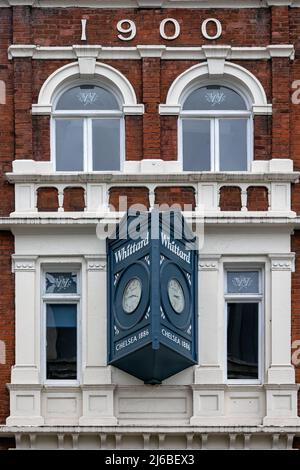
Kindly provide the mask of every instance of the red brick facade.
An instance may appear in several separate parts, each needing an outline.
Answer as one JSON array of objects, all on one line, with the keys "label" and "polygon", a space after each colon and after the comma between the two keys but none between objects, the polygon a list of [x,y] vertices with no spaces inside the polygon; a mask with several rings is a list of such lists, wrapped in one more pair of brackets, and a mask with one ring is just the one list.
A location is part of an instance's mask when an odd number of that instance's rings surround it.
[{"label": "red brick facade", "polygon": [[[197,46],[201,45],[266,46],[273,44],[294,44],[296,51],[295,60],[280,57],[269,60],[239,60],[234,62],[255,75],[263,86],[269,102],[273,104],[273,116],[254,116],[254,159],[289,158],[294,160],[294,170],[300,170],[300,105],[291,104],[292,82],[300,79],[300,8],[282,7],[202,10],[182,9],[117,9],[113,10],[80,8],[31,8],[27,6],[15,6],[10,8],[0,8],[0,80],[6,84],[6,103],[0,105],[0,217],[7,217],[14,209],[14,188],[6,182],[5,173],[12,170],[12,161],[17,159],[50,160],[50,120],[48,116],[32,116],[31,111],[32,104],[37,102],[41,86],[54,71],[73,61],[69,60],[32,60],[28,58],[8,59],[8,47],[12,44],[31,44],[43,46],[70,46],[74,44],[99,44],[107,46],[125,46],[117,37],[116,23],[123,18],[133,19],[137,26],[137,36],[126,45]],[[144,159],[177,160],[178,152],[177,127],[177,116],[159,116],[159,104],[164,103],[170,86],[177,77],[192,66],[199,63],[195,60],[164,60],[156,57],[137,60],[105,60],[101,61],[120,71],[132,84],[139,102],[145,105],[144,116],[125,116],[126,160],[138,161]],[[0,364],[0,424],[4,423],[9,413],[9,402],[6,384],[10,382],[10,368],[14,362],[14,284],[11,272],[11,255],[14,251],[14,239],[10,232],[0,231],[0,283],[1,287],[0,318],[0,340],[6,343],[6,365]],[[292,300],[292,341],[300,340],[300,235],[297,230],[292,238],[292,249],[296,254],[296,271],[293,275]],[[171,188],[158,187],[155,193],[155,204],[189,204],[195,209],[196,200],[193,188]],[[113,188],[110,192],[110,203],[118,209],[118,196],[127,196],[129,204],[141,203],[149,208],[149,196],[147,188],[139,187]],[[247,207],[249,211],[267,211],[269,203],[266,187],[250,187],[247,196]],[[221,193],[220,206],[222,211],[241,211],[241,192],[239,188],[223,186]],[[57,211],[59,207],[58,190],[51,188],[42,188],[38,191],[37,206],[39,211]],[[66,211],[83,211],[86,206],[81,188],[70,188],[65,190],[63,206]],[[203,19],[217,17],[222,22],[223,32],[221,39],[210,41],[202,37],[200,25]],[[163,40],[159,33],[159,23],[166,18],[178,19],[181,29],[180,37],[172,41]],[[293,189],[293,208],[300,216],[300,185],[296,184]],[[81,41],[81,18],[88,18],[87,42]],[[296,367],[297,381],[300,382],[300,364]]]}]

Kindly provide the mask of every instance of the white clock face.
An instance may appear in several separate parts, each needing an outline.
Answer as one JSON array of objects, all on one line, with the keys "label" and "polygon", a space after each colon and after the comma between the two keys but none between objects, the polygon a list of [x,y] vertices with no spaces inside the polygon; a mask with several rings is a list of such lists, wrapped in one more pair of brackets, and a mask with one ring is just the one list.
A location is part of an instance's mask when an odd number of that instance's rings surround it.
[{"label": "white clock face", "polygon": [[185,302],[184,293],[182,288],[179,282],[175,279],[171,279],[168,283],[168,296],[172,307],[175,311],[175,312],[179,314],[182,313],[185,307]]},{"label": "white clock face", "polygon": [[142,293],[142,286],[141,281],[137,278],[132,278],[127,284],[124,291],[122,303],[123,309],[126,313],[130,314],[134,312],[138,306],[139,305]]}]

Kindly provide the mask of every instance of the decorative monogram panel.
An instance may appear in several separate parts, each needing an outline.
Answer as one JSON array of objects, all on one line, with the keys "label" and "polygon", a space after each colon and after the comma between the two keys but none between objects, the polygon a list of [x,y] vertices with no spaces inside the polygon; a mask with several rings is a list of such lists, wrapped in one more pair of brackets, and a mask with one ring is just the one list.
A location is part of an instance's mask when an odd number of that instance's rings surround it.
[{"label": "decorative monogram panel", "polygon": [[226,96],[224,92],[218,91],[209,91],[211,92],[207,92],[205,95],[206,100],[213,106],[214,106],[218,105],[222,103],[226,100]]},{"label": "decorative monogram panel", "polygon": [[227,273],[227,293],[248,294],[255,294],[259,293],[259,275],[258,271],[243,271],[235,272],[231,271]]},{"label": "decorative monogram panel", "polygon": [[85,106],[91,105],[95,103],[98,99],[97,93],[93,91],[81,91],[76,95],[81,104],[82,103]]},{"label": "decorative monogram panel", "polygon": [[46,275],[46,294],[72,294],[77,293],[77,274],[71,272],[63,273],[65,272],[53,273],[48,272]]}]

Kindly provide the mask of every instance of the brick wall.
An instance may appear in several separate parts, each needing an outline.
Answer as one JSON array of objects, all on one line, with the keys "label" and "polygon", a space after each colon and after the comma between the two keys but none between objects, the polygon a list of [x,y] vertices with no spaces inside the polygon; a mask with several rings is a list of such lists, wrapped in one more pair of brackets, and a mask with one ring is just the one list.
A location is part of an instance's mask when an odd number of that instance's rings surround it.
[{"label": "brick wall", "polygon": [[64,190],[64,194],[63,207],[65,211],[84,211],[85,207],[84,190],[84,188],[76,187],[69,187]]},{"label": "brick wall", "polygon": [[241,189],[238,187],[225,186],[220,189],[220,207],[222,211],[240,211],[241,209]]},{"label": "brick wall", "polygon": [[260,187],[256,186],[254,187],[249,187],[247,191],[247,207],[249,211],[267,211],[269,206],[268,199],[268,189],[265,187]]},{"label": "brick wall", "polygon": [[186,187],[157,187],[155,193],[155,204],[161,207],[162,210],[168,210],[168,206],[176,206],[184,211],[185,205],[187,210],[195,210],[195,192],[194,188]]},{"label": "brick wall", "polygon": [[50,187],[42,187],[37,190],[37,205],[38,211],[43,212],[47,212],[58,211],[59,204],[58,199],[58,191],[56,188]]},{"label": "brick wall", "polygon": [[[137,26],[137,35],[130,43],[130,45],[145,44],[165,44],[170,45],[170,41],[165,40],[159,36],[159,23],[166,18],[174,18],[179,21],[181,28],[181,36],[172,41],[172,45],[184,45],[189,46],[197,44],[211,44],[212,42],[202,37],[200,30],[201,23],[207,18],[216,17],[222,20],[223,28],[223,35],[216,43],[223,44],[258,46],[270,44],[271,9],[204,9],[200,10],[186,9],[120,9],[116,10],[74,8],[62,9],[46,9],[33,8],[32,13],[32,38],[39,38],[39,44],[44,46],[51,45],[74,45],[74,37],[80,39],[81,34],[80,23],[81,18],[88,18],[87,38],[89,44],[104,44],[109,46],[121,45],[116,33],[116,26],[118,21],[125,18],[135,21]],[[18,36],[18,42],[28,43],[25,33],[19,31]],[[20,16],[24,14],[22,8]],[[16,6],[15,11],[20,10]]]},{"label": "brick wall", "polygon": [[[130,207],[134,205],[141,205],[148,209],[149,207],[149,196],[147,188],[139,187],[115,187],[110,190],[109,195],[109,203],[111,206],[112,210],[118,211],[119,210],[125,210]],[[123,204],[128,205],[125,207]]]},{"label": "brick wall", "polygon": [[[142,44],[155,44],[191,46],[206,44],[230,44],[234,46],[261,46],[270,44],[272,21],[276,27],[281,17],[270,9],[216,9],[191,10],[157,9],[129,9],[111,10],[75,8],[63,9],[44,9],[15,6],[12,10],[13,28],[13,41],[19,44],[37,44],[44,46],[72,45],[81,42],[81,18],[87,18],[87,43],[111,46],[118,46]],[[140,61],[128,60],[109,60],[104,62],[120,70],[132,83],[139,102],[145,103],[145,114],[141,117],[126,117],[126,159],[131,160],[139,160],[143,158],[161,158],[167,160],[177,159],[177,119],[173,117],[160,117],[158,113],[158,104],[164,102],[171,84],[178,75],[199,62],[190,60],[162,61],[158,58],[146,58]],[[15,158],[33,158],[37,160],[50,160],[49,131],[49,119],[44,117],[32,117],[30,112],[31,104],[37,102],[39,92],[42,85],[50,74],[69,62],[64,60],[38,61],[27,59],[14,59],[14,84],[16,97],[15,112]],[[255,159],[270,159],[272,127],[270,118],[262,117],[255,118]],[[272,69],[270,61],[240,61],[239,64],[247,68],[259,78],[263,85],[269,99],[272,91]],[[222,21],[223,31],[222,37],[215,41],[206,40],[201,34],[200,27],[203,20],[214,15]],[[181,28],[180,36],[171,42],[160,37],[159,30],[160,21],[168,16],[178,20]],[[118,21],[125,18],[133,19],[137,27],[137,36],[126,44],[118,39],[116,27]],[[288,9],[284,9],[280,14],[284,15],[285,21],[280,27],[280,36],[278,40],[286,35],[286,21]],[[281,113],[273,130],[280,127],[284,118]],[[280,148],[276,145],[278,155],[284,145]],[[243,34],[246,27],[247,35]],[[276,85],[273,89],[276,93]]]},{"label": "brick wall", "polygon": [[12,212],[14,207],[13,187],[6,182],[4,176],[7,171],[11,171],[12,165],[12,158],[14,151],[14,100],[13,95],[14,89],[12,77],[13,77],[13,64],[7,60],[7,49],[11,42],[12,20],[12,14],[11,9],[0,9],[0,22],[1,26],[0,31],[0,97],[0,178],[0,216],[5,216]]},{"label": "brick wall", "polygon": [[[146,44],[182,45],[187,46],[207,44],[230,44],[234,46],[257,46],[298,41],[300,23],[293,18],[300,13],[294,8],[292,16],[287,7],[279,7],[256,9],[205,9],[201,10],[147,9],[111,10],[75,8],[63,9],[47,9],[16,6],[1,13],[5,17],[1,24],[7,25],[2,53],[6,55],[7,45],[12,42],[19,44],[38,44],[42,46],[70,45],[81,42],[81,18],[88,19],[87,44],[103,44],[108,46]],[[166,160],[173,160],[177,158],[177,119],[173,117],[159,117],[158,112],[158,104],[165,101],[170,85],[179,74],[199,62],[190,60],[168,61],[147,58],[141,61],[125,60],[110,60],[105,62],[121,71],[130,81],[134,87],[139,102],[144,102],[146,111],[144,117],[126,117],[126,159],[131,160],[139,160],[143,158],[162,158]],[[50,73],[69,62],[64,60],[38,61],[27,59],[17,59],[7,65],[14,71],[13,85],[15,94],[15,143],[14,158],[33,158],[37,160],[50,160],[49,134],[49,119],[44,117],[31,117],[31,104],[37,101],[39,90]],[[273,118],[262,116],[255,117],[254,155],[256,159],[270,159],[272,150],[274,158],[289,157],[290,145],[289,128],[297,125],[289,122],[289,88],[290,74],[298,73],[298,61],[290,68],[288,59],[275,59],[271,61],[237,61],[238,64],[249,69],[262,83],[269,99],[273,101],[274,111]],[[223,28],[222,37],[215,41],[208,41],[201,35],[200,26],[203,20],[213,16],[220,18]],[[159,36],[159,23],[166,17],[173,17],[178,20],[181,28],[180,36],[172,41],[167,41]],[[137,36],[126,44],[118,39],[116,27],[118,21],[124,18],[132,19],[137,24]],[[2,60],[7,63],[7,56]]]}]

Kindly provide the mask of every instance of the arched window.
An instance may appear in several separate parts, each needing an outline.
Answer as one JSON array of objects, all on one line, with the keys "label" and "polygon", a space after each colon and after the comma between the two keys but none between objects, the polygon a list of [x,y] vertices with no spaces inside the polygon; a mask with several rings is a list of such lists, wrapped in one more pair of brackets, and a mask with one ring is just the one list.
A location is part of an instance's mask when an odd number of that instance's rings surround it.
[{"label": "arched window", "polygon": [[78,84],[62,92],[58,97],[54,106],[53,120],[55,165],[56,171],[119,171],[124,143],[121,138],[123,134],[123,113],[119,98],[109,89],[93,84]]},{"label": "arched window", "polygon": [[246,100],[240,93],[226,86],[211,84],[194,89],[184,100],[181,113],[182,139],[183,170],[188,171],[248,171],[251,153],[251,129],[252,125],[251,112]]}]

